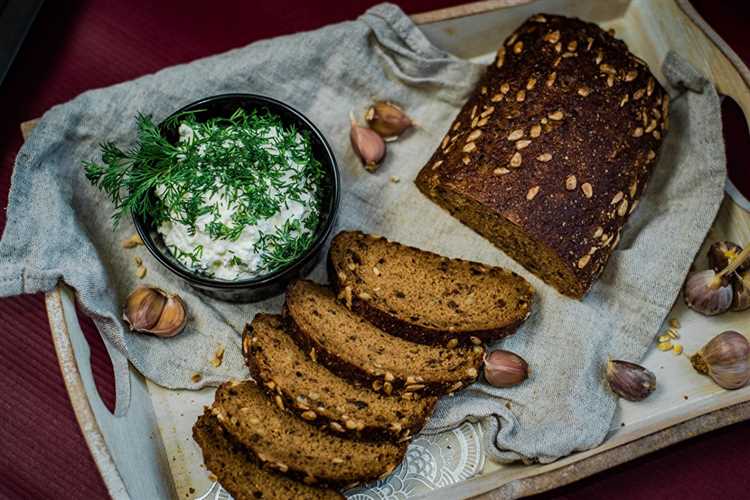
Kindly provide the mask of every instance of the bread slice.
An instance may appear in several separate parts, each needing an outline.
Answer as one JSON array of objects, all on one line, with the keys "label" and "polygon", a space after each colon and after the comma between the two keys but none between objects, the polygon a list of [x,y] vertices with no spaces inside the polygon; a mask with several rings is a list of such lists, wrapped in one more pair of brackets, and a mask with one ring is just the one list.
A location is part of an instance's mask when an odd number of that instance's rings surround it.
[{"label": "bread slice", "polygon": [[391,472],[403,459],[406,448],[405,443],[355,441],[329,434],[284,410],[278,399],[271,400],[254,381],[234,382],[223,383],[217,390],[212,412],[231,436],[249,450],[254,456],[268,467],[303,481],[307,484],[349,485],[378,478]]},{"label": "bread slice", "polygon": [[333,239],[329,254],[329,271],[341,298],[356,312],[383,330],[414,342],[452,346],[491,342],[512,334],[529,315],[534,291],[530,284],[517,274],[500,268],[458,259],[452,259],[356,231],[343,231]]},{"label": "bread slice", "polygon": [[358,387],[334,374],[320,364],[313,361],[292,339],[283,329],[281,318],[277,316],[258,314],[243,334],[243,351],[252,375],[278,403],[308,421],[334,434],[368,440],[407,440],[421,429],[431,413],[437,398],[429,397],[414,401],[403,400],[382,395],[363,387]]},{"label": "bread slice", "polygon": [[284,311],[289,323],[289,331],[306,352],[314,352],[317,360],[339,376],[355,380],[387,395],[400,394],[401,399],[416,399],[425,394],[443,394],[453,392],[475,381],[482,363],[484,349],[480,346],[450,348],[418,344],[387,334],[350,310],[336,300],[334,293],[327,288],[307,280],[300,280],[291,284],[287,289]]},{"label": "bread slice", "polygon": [[210,411],[206,410],[198,419],[193,428],[193,437],[202,451],[206,468],[217,476],[220,483],[232,496],[235,500],[256,500],[260,498],[272,500],[304,499],[315,500],[344,499],[343,495],[333,490],[303,484],[272,471],[262,468],[246,450],[228,436]]}]

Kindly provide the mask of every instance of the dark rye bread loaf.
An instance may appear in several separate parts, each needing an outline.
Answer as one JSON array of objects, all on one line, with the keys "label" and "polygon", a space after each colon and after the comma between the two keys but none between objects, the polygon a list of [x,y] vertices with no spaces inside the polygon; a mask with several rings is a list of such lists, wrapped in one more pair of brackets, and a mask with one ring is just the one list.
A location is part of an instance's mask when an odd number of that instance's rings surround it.
[{"label": "dark rye bread loaf", "polygon": [[317,360],[339,376],[354,380],[375,390],[390,395],[400,394],[401,399],[417,399],[426,394],[442,394],[454,392],[474,382],[478,376],[484,352],[482,346],[475,346],[450,348],[418,344],[387,334],[337,301],[334,293],[327,288],[306,280],[298,280],[287,288],[284,310],[290,332],[306,352],[314,352]]},{"label": "dark rye bread loaf", "polygon": [[244,446],[258,460],[266,466],[308,484],[349,485],[378,478],[391,472],[403,458],[407,444],[395,444],[387,442],[369,442],[349,440],[326,433],[276,405],[253,381],[225,383],[218,388],[211,411],[231,437]]},{"label": "dark rye bread loaf", "polygon": [[496,267],[458,259],[452,259],[356,231],[345,231],[338,234],[332,242],[329,254],[329,271],[342,299],[353,310],[386,332],[418,343],[443,345],[448,347],[471,344],[480,345],[512,334],[529,315],[533,296],[533,289],[528,282],[516,274]]},{"label": "dark rye bread loaf", "polygon": [[643,192],[668,125],[668,96],[644,62],[629,52],[625,44],[593,24],[574,19],[544,14],[531,17],[506,40],[495,60],[450,127],[446,136],[416,179],[417,186],[428,197],[564,294],[580,299],[603,270],[620,237],[621,231]]},{"label": "dark rye bread loaf", "polygon": [[313,361],[292,339],[283,329],[281,318],[277,316],[258,314],[243,334],[243,351],[252,375],[276,402],[309,422],[337,435],[368,440],[407,440],[421,429],[430,415],[436,402],[436,398],[423,398],[417,401],[408,401],[382,395],[365,388],[355,386],[350,382],[337,376],[320,364]]},{"label": "dark rye bread loaf", "polygon": [[237,500],[275,499],[279,500],[298,499],[331,499],[344,499],[343,495],[333,490],[303,484],[260,466],[244,448],[228,436],[215,417],[208,410],[199,417],[193,428],[193,437],[201,449],[206,468],[216,475],[221,485]]}]

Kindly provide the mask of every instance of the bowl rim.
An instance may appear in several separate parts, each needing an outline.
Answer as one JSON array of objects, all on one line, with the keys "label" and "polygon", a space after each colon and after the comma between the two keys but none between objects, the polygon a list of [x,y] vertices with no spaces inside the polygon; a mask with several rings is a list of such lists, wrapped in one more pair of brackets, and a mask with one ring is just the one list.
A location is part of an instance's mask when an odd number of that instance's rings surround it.
[{"label": "bowl rim", "polygon": [[190,270],[186,267],[177,267],[156,245],[152,238],[144,220],[136,214],[131,214],[134,225],[145,246],[158,262],[174,273],[192,284],[207,288],[231,290],[239,289],[262,288],[279,280],[283,280],[286,275],[295,273],[300,266],[316,256],[329,237],[333,230],[338,213],[340,201],[341,177],[339,168],[333,151],[325,137],[313,122],[297,109],[275,98],[260,94],[248,93],[225,93],[202,98],[183,106],[166,117],[158,125],[159,129],[172,117],[197,108],[211,102],[221,100],[250,100],[269,106],[269,111],[273,111],[273,107],[280,108],[289,113],[315,135],[320,142],[327,158],[317,158],[321,162],[326,161],[331,165],[332,179],[330,179],[331,191],[329,206],[329,213],[325,221],[321,221],[324,225],[323,229],[307,250],[287,265],[270,273],[247,279],[233,281],[213,279]]}]

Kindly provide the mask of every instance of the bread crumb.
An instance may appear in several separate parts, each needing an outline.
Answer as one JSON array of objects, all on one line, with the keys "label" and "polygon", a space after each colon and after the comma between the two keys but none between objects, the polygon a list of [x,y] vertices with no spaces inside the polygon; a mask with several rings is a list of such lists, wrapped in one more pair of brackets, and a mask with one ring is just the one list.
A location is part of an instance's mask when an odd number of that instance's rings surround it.
[{"label": "bread crumb", "polygon": [[397,176],[391,176],[390,178],[390,182],[394,183],[398,183],[400,182],[400,178]]},{"label": "bread crumb", "polygon": [[219,345],[215,351],[214,350],[213,356],[210,362],[212,366],[218,368],[222,364],[225,348],[223,345]]},{"label": "bread crumb", "polygon": [[196,372],[191,375],[191,379],[193,383],[197,383],[201,381],[202,379],[202,378],[201,374]]},{"label": "bread crumb", "polygon": [[131,249],[143,244],[142,240],[138,234],[134,234],[129,238],[122,242],[122,247],[127,249]]},{"label": "bread crumb", "polygon": [[140,279],[144,278],[146,276],[147,272],[147,268],[143,265],[139,265],[139,266],[136,270],[136,276]]}]

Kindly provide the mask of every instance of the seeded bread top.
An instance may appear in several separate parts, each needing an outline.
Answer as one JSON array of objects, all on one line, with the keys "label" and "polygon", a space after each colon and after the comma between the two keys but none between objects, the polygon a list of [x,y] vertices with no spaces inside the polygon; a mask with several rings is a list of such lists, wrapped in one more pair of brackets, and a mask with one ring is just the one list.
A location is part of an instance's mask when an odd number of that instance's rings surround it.
[{"label": "seeded bread top", "polygon": [[279,474],[262,468],[240,445],[227,436],[216,418],[207,410],[198,419],[193,428],[193,436],[202,451],[206,468],[215,474],[224,488],[237,500],[255,500],[259,498],[285,500],[293,498],[306,500],[327,499],[343,499],[344,497],[336,491],[303,484]]},{"label": "seeded bread top", "polygon": [[497,329],[521,323],[529,314],[534,290],[527,281],[515,273],[499,268],[459,259],[453,259],[355,231],[345,231],[338,234],[331,244],[330,257],[338,287],[346,292],[348,287],[352,298],[359,298],[372,307],[408,323],[427,329],[456,334]]},{"label": "seeded bread top", "polygon": [[436,403],[436,398],[425,398],[418,401],[408,401],[384,396],[364,387],[357,387],[350,382],[333,374],[322,365],[311,360],[282,328],[281,318],[277,316],[258,314],[243,337],[243,349],[254,375],[261,382],[294,402],[293,407],[315,423],[323,418],[342,423],[337,427],[342,433],[361,426],[365,432],[390,434],[399,439],[403,431],[410,430],[412,434],[421,429]]},{"label": "seeded bread top", "polygon": [[454,121],[443,141],[416,181],[425,190],[451,190],[478,203],[516,225],[564,259],[586,289],[603,268],[629,214],[635,209],[668,126],[668,96],[641,59],[630,53],[624,43],[595,25],[576,19],[544,14],[531,17],[507,39],[475,91]]},{"label": "seeded bread top", "polygon": [[385,382],[410,380],[413,386],[441,384],[447,388],[460,381],[470,383],[477,377],[484,350],[480,348],[449,348],[413,343],[385,333],[339,303],[329,289],[307,280],[299,280],[288,287],[285,307],[301,335],[309,338],[320,352],[333,353],[330,357],[346,366],[359,370],[374,378],[386,376]]},{"label": "seeded bread top", "polygon": [[225,383],[218,388],[212,411],[229,434],[252,452],[259,459],[270,467],[285,473],[289,472],[307,478],[308,482],[316,481],[329,484],[347,484],[374,479],[391,470],[402,460],[406,445],[386,442],[365,442],[348,440],[327,433],[292,414],[281,409],[252,381]]}]

